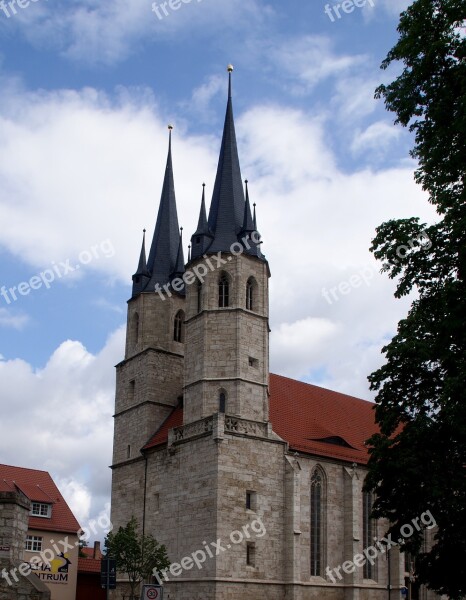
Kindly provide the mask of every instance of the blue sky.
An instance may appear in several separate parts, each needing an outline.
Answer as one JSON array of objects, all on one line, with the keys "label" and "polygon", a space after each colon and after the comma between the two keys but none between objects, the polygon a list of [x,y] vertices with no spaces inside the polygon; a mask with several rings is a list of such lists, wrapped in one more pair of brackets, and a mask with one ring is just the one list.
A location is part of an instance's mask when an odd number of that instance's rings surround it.
[{"label": "blue sky", "polygon": [[[374,97],[374,87],[396,75],[396,66],[383,73],[378,67],[395,40],[399,12],[409,4],[403,0],[373,0],[337,18],[333,3],[316,0],[271,1],[191,0],[159,19],[149,0],[36,0],[24,8],[0,10],[0,284],[6,291],[0,298],[0,403],[1,411],[0,462],[50,470],[83,523],[103,510],[109,494],[114,384],[113,366],[123,357],[125,315],[132,274],[136,267],[143,226],[153,235],[167,148],[167,123],[174,123],[173,155],[179,218],[187,239],[195,229],[203,180],[208,198],[212,190],[226,102],[226,65],[233,62],[234,107],[242,173],[250,182],[251,199],[257,203],[259,226],[271,268],[271,363],[273,371],[369,399],[366,376],[381,363],[380,348],[391,336],[409,304],[392,299],[394,284],[382,275],[368,250],[376,226],[386,219],[417,215],[427,222],[434,217],[423,192],[413,183],[414,164],[408,154],[413,140]],[[7,291],[22,284],[23,294]]]}]

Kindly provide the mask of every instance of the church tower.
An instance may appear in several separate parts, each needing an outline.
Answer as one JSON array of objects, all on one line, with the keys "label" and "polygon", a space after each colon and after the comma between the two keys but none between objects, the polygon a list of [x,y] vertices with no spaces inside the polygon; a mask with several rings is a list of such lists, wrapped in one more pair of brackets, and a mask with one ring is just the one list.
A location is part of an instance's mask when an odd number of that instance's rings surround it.
[{"label": "church tower", "polygon": [[219,412],[259,422],[268,422],[268,339],[269,335],[268,314],[268,264],[261,251],[261,243],[256,224],[255,206],[252,216],[247,180],[243,191],[233,115],[231,81],[232,67],[229,67],[228,99],[218,167],[208,219],[206,215],[204,188],[197,230],[191,238],[192,254],[187,269],[197,275],[195,282],[187,287],[186,298],[187,303],[184,384],[184,424],[190,423]]},{"label": "church tower", "polygon": [[[128,303],[125,359],[117,366],[114,449],[113,456],[114,486],[118,480],[115,470],[142,458],[140,451],[149,438],[160,426],[182,397],[183,360],[184,350],[185,290],[176,292],[171,289],[171,281],[184,272],[184,261],[181,235],[178,222],[172,163],[171,142],[172,127],[170,125],[168,154],[159,209],[148,258],[146,261],[145,229],[138,267],[133,277],[132,295]],[[164,287],[169,293],[156,293]]]},{"label": "church tower", "polygon": [[[167,547],[172,569],[162,577],[168,600],[257,600],[261,582],[270,581],[267,600],[283,600],[279,583],[284,577],[283,555],[285,442],[274,433],[269,419],[269,337],[268,282],[270,272],[258,231],[255,206],[251,207],[248,183],[242,181],[235,131],[232,98],[232,66],[228,66],[228,98],[217,172],[208,215],[206,208],[206,191],[204,185],[197,227],[191,238],[191,249],[186,267],[183,260],[182,241],[178,228],[171,156],[171,136],[162,196],[153,240],[147,261],[144,240],[128,306],[128,327],[125,359],[117,368],[117,382],[112,496],[112,522],[116,528],[136,516],[143,532],[152,534]],[[220,539],[228,541],[225,552],[211,551]],[[205,561],[194,567],[188,556],[205,556]],[[186,566],[178,569],[178,559]]]}]

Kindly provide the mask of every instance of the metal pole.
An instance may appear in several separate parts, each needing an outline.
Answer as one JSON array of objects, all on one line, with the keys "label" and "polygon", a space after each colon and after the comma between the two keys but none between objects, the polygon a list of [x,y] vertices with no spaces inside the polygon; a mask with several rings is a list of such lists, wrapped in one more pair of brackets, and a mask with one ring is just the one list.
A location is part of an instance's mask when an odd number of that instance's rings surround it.
[{"label": "metal pole", "polygon": [[390,553],[390,549],[387,549],[388,569],[388,600],[391,600],[391,564]]},{"label": "metal pole", "polygon": [[107,564],[107,568],[106,587],[106,600],[109,600],[109,592],[110,572],[110,559],[108,554],[106,558]]}]

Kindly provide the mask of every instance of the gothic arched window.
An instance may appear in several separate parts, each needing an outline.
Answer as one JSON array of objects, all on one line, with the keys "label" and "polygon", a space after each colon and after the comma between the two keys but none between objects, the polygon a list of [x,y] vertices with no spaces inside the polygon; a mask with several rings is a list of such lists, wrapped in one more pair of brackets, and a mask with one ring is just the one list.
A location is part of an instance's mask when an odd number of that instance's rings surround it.
[{"label": "gothic arched window", "polygon": [[174,321],[174,341],[179,342],[184,342],[184,312],[181,310],[176,313]]},{"label": "gothic arched window", "polygon": [[225,413],[226,411],[226,393],[222,390],[221,389],[219,396],[219,412],[221,413]]},{"label": "gothic arched window", "polygon": [[[363,549],[373,546],[376,536],[376,522],[371,516],[373,501],[373,494],[370,492],[363,492]],[[363,567],[363,577],[366,579],[376,580],[376,563],[372,564],[370,561],[366,560]]]},{"label": "gothic arched window", "polygon": [[219,283],[219,301],[218,305],[221,309],[229,306],[229,283],[228,276],[224,273],[220,276]]},{"label": "gothic arched window", "polygon": [[255,306],[255,287],[254,283],[255,283],[253,278],[249,278],[246,285],[246,309],[251,311],[254,310]]},{"label": "gothic arched window", "polygon": [[323,563],[324,559],[324,522],[325,518],[324,511],[325,485],[325,477],[321,467],[317,467],[312,471],[311,482],[311,492],[310,496],[311,502],[311,511],[310,542],[311,546],[310,550],[311,560],[311,576],[322,576]]}]

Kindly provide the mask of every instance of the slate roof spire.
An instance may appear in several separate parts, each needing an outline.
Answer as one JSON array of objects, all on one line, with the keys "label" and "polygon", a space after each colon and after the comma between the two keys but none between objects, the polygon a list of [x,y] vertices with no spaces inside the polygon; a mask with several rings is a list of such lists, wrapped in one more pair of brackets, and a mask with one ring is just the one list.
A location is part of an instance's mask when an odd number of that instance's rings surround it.
[{"label": "slate roof spire", "polygon": [[133,297],[140,293],[145,287],[150,279],[150,273],[147,268],[146,255],[145,243],[145,239],[146,229],[143,229],[143,238],[140,255],[139,261],[136,273],[132,276],[133,284],[132,295]]},{"label": "slate roof spire", "polygon": [[176,262],[175,268],[171,275],[171,279],[177,278],[181,278],[185,272],[185,268],[183,246],[183,228],[181,226],[179,236],[179,243]]},{"label": "slate roof spire", "polygon": [[180,238],[174,183],[172,160],[172,133],[173,127],[169,124],[169,146],[163,185],[156,224],[147,263],[147,268],[150,273],[150,280],[143,291],[153,292],[156,284],[162,286],[170,282],[171,277],[178,269]]},{"label": "slate roof spire", "polygon": [[229,251],[232,245],[238,241],[237,235],[241,231],[243,223],[245,202],[237,146],[232,103],[232,76],[233,66],[229,65],[227,70],[229,74],[228,93],[228,98],[223,133],[217,172],[209,214],[208,223],[210,229],[214,236],[212,243],[208,249],[209,253],[215,253],[219,251]]},{"label": "slate roof spire", "polygon": [[212,243],[213,235],[208,225],[205,201],[205,183],[202,183],[203,187],[201,205],[197,229],[191,238],[192,250],[189,260],[202,256]]},{"label": "slate roof spire", "polygon": [[198,224],[197,229],[191,239],[191,252],[189,261],[200,258],[205,254],[228,253],[237,248],[239,243],[243,245],[244,253],[265,260],[260,250],[260,238],[256,231],[256,217],[252,215],[247,182],[246,183],[246,197],[243,187],[237,146],[232,103],[232,79],[233,65],[228,65],[228,98],[217,172],[208,219],[206,215],[204,183]]}]

